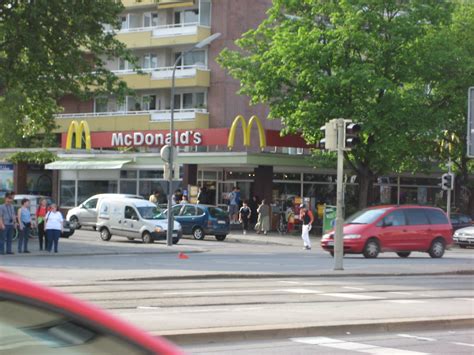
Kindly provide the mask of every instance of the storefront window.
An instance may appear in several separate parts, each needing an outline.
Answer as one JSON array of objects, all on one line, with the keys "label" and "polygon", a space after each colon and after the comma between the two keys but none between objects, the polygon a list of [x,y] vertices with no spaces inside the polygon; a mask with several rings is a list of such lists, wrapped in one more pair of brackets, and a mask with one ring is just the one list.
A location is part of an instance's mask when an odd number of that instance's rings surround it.
[{"label": "storefront window", "polygon": [[120,182],[120,193],[131,194],[136,194],[137,192],[137,182],[135,181],[129,181],[123,180],[121,181]]},{"label": "storefront window", "polygon": [[253,172],[246,172],[234,171],[225,172],[227,173],[225,174],[226,180],[252,180],[253,182],[254,176],[255,176]]},{"label": "storefront window", "polygon": [[302,195],[301,194],[301,184],[297,183],[273,183],[273,197],[274,199],[283,200],[289,199],[289,198]]},{"label": "storefront window", "polygon": [[303,184],[303,197],[308,197],[314,199],[316,203],[320,201],[327,204],[334,204],[336,200],[336,184]]},{"label": "storefront window", "polygon": [[75,202],[75,181],[73,180],[61,180],[60,183],[60,206],[67,207],[73,207],[76,205]]},{"label": "storefront window", "polygon": [[162,179],[164,178],[164,174],[163,171],[159,170],[141,170],[140,173],[140,179]]},{"label": "storefront window", "polygon": [[217,176],[217,172],[209,171],[204,171],[203,173],[204,179],[209,180],[215,180]]},{"label": "storefront window", "polygon": [[400,177],[400,185],[420,185],[437,186],[439,183],[439,179],[433,178],[422,178],[416,177],[418,178],[412,177]]},{"label": "storefront window", "polygon": [[122,170],[120,173],[120,178],[123,179],[136,179],[137,177],[137,170]]},{"label": "storefront window", "polygon": [[283,180],[296,181],[300,181],[301,179],[301,174],[297,173],[274,173],[273,175],[273,179],[276,180]]},{"label": "storefront window", "polygon": [[158,191],[160,194],[159,201],[160,205],[167,202],[167,198],[165,193],[165,189],[167,182],[168,181],[140,181],[139,184],[139,194],[145,198],[148,199],[149,197],[154,191]]},{"label": "storefront window", "polygon": [[329,182],[329,183],[337,181],[336,180],[336,175],[322,174],[304,174],[303,179],[304,181],[313,182]]},{"label": "storefront window", "polygon": [[90,197],[96,194],[103,193],[117,193],[117,181],[115,180],[110,181],[98,180],[83,180],[78,182],[78,194],[77,198],[79,203],[83,202]]}]

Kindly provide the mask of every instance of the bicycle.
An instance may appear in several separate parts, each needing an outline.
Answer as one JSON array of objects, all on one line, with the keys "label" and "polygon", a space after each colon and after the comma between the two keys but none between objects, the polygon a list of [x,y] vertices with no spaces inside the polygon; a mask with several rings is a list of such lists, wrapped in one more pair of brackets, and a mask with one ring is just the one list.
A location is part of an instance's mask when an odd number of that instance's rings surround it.
[{"label": "bicycle", "polygon": [[277,232],[278,230],[279,234],[287,234],[288,232],[288,224],[286,218],[286,213],[282,212],[280,214],[279,222],[277,228]]}]

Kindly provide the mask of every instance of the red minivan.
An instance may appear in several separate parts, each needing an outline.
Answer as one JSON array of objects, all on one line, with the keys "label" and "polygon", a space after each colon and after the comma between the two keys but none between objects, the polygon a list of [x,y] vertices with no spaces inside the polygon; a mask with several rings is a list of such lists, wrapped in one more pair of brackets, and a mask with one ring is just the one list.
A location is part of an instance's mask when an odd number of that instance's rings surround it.
[{"label": "red minivan", "polygon": [[[452,227],[446,214],[439,208],[411,205],[402,206],[380,206],[368,208],[358,212],[346,220],[344,226],[344,253],[358,254],[362,253],[367,258],[376,258],[380,252],[395,252],[401,257],[408,257],[412,251],[426,252],[433,258],[441,258],[446,250],[453,242],[452,236],[453,232]],[[322,248],[333,255],[334,243],[334,229],[327,234],[323,235],[321,242]]]}]

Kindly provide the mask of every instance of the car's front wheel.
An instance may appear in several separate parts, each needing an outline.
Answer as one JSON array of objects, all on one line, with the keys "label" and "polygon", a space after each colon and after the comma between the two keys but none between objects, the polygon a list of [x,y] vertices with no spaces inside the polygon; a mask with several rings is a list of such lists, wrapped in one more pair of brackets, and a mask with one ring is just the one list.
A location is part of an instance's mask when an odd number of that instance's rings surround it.
[{"label": "car's front wheel", "polygon": [[180,240],[180,238],[173,238],[172,243],[174,244],[178,244]]},{"label": "car's front wheel", "polygon": [[205,236],[204,232],[201,227],[196,227],[193,231],[193,235],[194,239],[199,240],[203,240]]},{"label": "car's front wheel", "polygon": [[107,228],[102,228],[100,231],[100,238],[104,241],[108,241],[110,240],[112,236]]},{"label": "car's front wheel", "polygon": [[149,232],[144,232],[142,238],[143,242],[147,244],[150,244],[154,242],[154,240]]},{"label": "car's front wheel", "polygon": [[441,258],[444,254],[445,250],[445,246],[444,242],[440,239],[437,239],[433,241],[431,246],[428,252],[431,258]]},{"label": "car's front wheel", "polygon": [[80,229],[81,227],[81,226],[77,217],[75,216],[71,216],[69,220],[70,223],[72,228],[76,229]]},{"label": "car's front wheel", "polygon": [[215,237],[217,241],[224,241],[226,239],[226,235],[216,235]]},{"label": "car's front wheel", "polygon": [[406,258],[412,253],[410,252],[397,252],[397,255],[402,258]]},{"label": "car's front wheel", "polygon": [[380,246],[377,240],[373,239],[370,239],[366,244],[363,251],[363,254],[365,258],[377,258],[377,257],[380,252]]}]

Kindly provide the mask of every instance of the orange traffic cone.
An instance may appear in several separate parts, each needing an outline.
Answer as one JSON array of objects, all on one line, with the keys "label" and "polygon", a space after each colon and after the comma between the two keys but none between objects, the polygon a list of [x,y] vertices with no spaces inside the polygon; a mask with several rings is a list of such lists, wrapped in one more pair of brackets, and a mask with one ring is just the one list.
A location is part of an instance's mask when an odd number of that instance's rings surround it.
[{"label": "orange traffic cone", "polygon": [[189,259],[189,255],[188,257],[185,253],[181,252],[178,254],[178,258],[181,259]]}]

